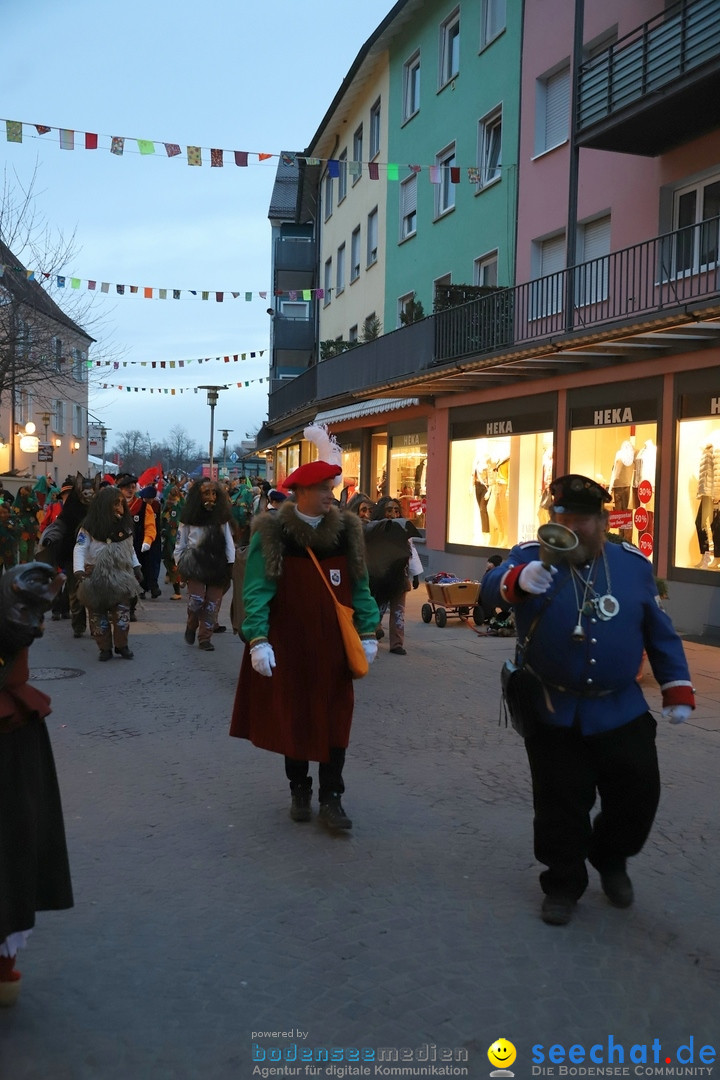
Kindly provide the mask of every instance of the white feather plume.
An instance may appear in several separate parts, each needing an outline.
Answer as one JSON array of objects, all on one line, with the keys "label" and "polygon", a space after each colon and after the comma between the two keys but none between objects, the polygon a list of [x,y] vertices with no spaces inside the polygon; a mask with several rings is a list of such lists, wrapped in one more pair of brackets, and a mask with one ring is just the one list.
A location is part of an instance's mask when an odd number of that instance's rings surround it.
[{"label": "white feather plume", "polygon": [[304,429],[304,438],[316,446],[318,453],[318,460],[334,465],[342,466],[342,451],[334,436],[329,433],[326,426],[321,424],[312,424]]}]

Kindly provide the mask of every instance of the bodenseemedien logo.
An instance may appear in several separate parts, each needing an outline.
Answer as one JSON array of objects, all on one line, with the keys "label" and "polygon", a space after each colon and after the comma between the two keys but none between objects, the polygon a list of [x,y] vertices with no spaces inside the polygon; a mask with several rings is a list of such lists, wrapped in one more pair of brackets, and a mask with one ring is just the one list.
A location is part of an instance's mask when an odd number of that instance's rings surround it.
[{"label": "bodenseemedien logo", "polygon": [[514,1073],[507,1068],[513,1064],[517,1056],[515,1046],[508,1040],[504,1038],[499,1038],[488,1048],[488,1058],[491,1064],[496,1067],[489,1073],[490,1077],[514,1077]]}]

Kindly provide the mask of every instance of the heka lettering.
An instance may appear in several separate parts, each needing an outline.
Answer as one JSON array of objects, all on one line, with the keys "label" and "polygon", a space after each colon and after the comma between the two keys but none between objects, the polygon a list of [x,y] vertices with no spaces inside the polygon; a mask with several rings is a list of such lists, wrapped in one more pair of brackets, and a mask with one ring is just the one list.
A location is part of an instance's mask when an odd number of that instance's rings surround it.
[{"label": "heka lettering", "polygon": [[490,436],[495,435],[512,434],[513,431],[512,420],[504,420],[502,421],[490,422],[486,423],[486,435]]},{"label": "heka lettering", "polygon": [[595,410],[593,416],[593,422],[594,426],[600,426],[616,424],[633,424],[632,408],[628,407],[622,408],[615,408]]}]

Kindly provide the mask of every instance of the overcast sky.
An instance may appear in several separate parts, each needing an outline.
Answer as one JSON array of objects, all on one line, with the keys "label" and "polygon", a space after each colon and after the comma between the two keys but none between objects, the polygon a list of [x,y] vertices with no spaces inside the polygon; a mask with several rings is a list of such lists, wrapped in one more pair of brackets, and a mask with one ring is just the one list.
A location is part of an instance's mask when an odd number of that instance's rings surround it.
[{"label": "overcast sky", "polygon": [[[111,282],[110,293],[92,298],[94,354],[124,361],[173,361],[265,351],[264,357],[231,364],[193,364],[173,371],[138,367],[91,369],[90,411],[110,429],[109,447],[118,433],[137,427],[161,439],[177,423],[202,445],[208,444],[210,417],[205,392],[164,395],[99,388],[101,384],[176,388],[232,382],[216,409],[216,427],[233,429],[232,442],[257,429],[266,415],[267,384],[252,381],[267,377],[269,320],[265,310],[271,303],[269,202],[278,158],[259,163],[256,155],[306,147],[359,50],[392,7],[392,0],[365,0],[361,3],[279,0],[249,3],[244,0],[125,0],[118,4],[103,0],[4,0],[0,41],[0,118],[75,130],[75,150],[60,150],[57,130],[41,136],[25,127],[22,145],[6,142],[4,123],[0,124],[0,158],[10,184],[27,184],[37,167],[37,209],[67,238],[75,232],[77,255],[65,274],[81,279],[81,291],[87,292],[87,280]],[[226,162],[223,168],[211,168],[205,148],[202,167],[187,166],[186,146],[250,151],[248,169]],[[204,301],[185,297],[188,289],[241,293],[240,298]],[[181,301],[143,298],[142,287],[183,289]],[[104,135],[127,138],[123,156],[110,154]],[[84,150],[84,132],[99,133],[100,150]],[[117,297],[114,284],[140,285],[139,294]],[[139,154],[136,139],[154,140],[154,156]],[[184,153],[172,159],[166,156],[164,142],[178,143]]]}]

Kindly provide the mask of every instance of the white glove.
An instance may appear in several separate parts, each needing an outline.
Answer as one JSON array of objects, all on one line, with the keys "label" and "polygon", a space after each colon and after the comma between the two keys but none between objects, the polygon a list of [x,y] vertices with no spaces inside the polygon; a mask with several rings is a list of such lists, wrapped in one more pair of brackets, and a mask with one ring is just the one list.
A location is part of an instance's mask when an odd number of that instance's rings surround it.
[{"label": "white glove", "polygon": [[540,561],[532,561],[524,567],[517,579],[518,586],[525,592],[535,595],[540,595],[546,592],[552,584],[553,574],[557,572],[556,568],[546,569]]},{"label": "white glove", "polygon": [[679,724],[685,722],[691,714],[692,710],[691,706],[683,704],[675,704],[663,708],[662,712],[662,716],[668,718],[671,724]]},{"label": "white glove", "polygon": [[272,677],[272,669],[276,667],[276,662],[273,649],[269,642],[261,642],[251,648],[251,661],[253,669],[261,676]]},{"label": "white glove", "polygon": [[373,663],[376,658],[378,651],[378,645],[377,640],[369,639],[363,639],[361,642],[365,655],[369,665]]},{"label": "white glove", "polygon": [[141,550],[142,553],[146,553],[150,550],[151,544],[146,542],[145,541],[142,545]]}]

